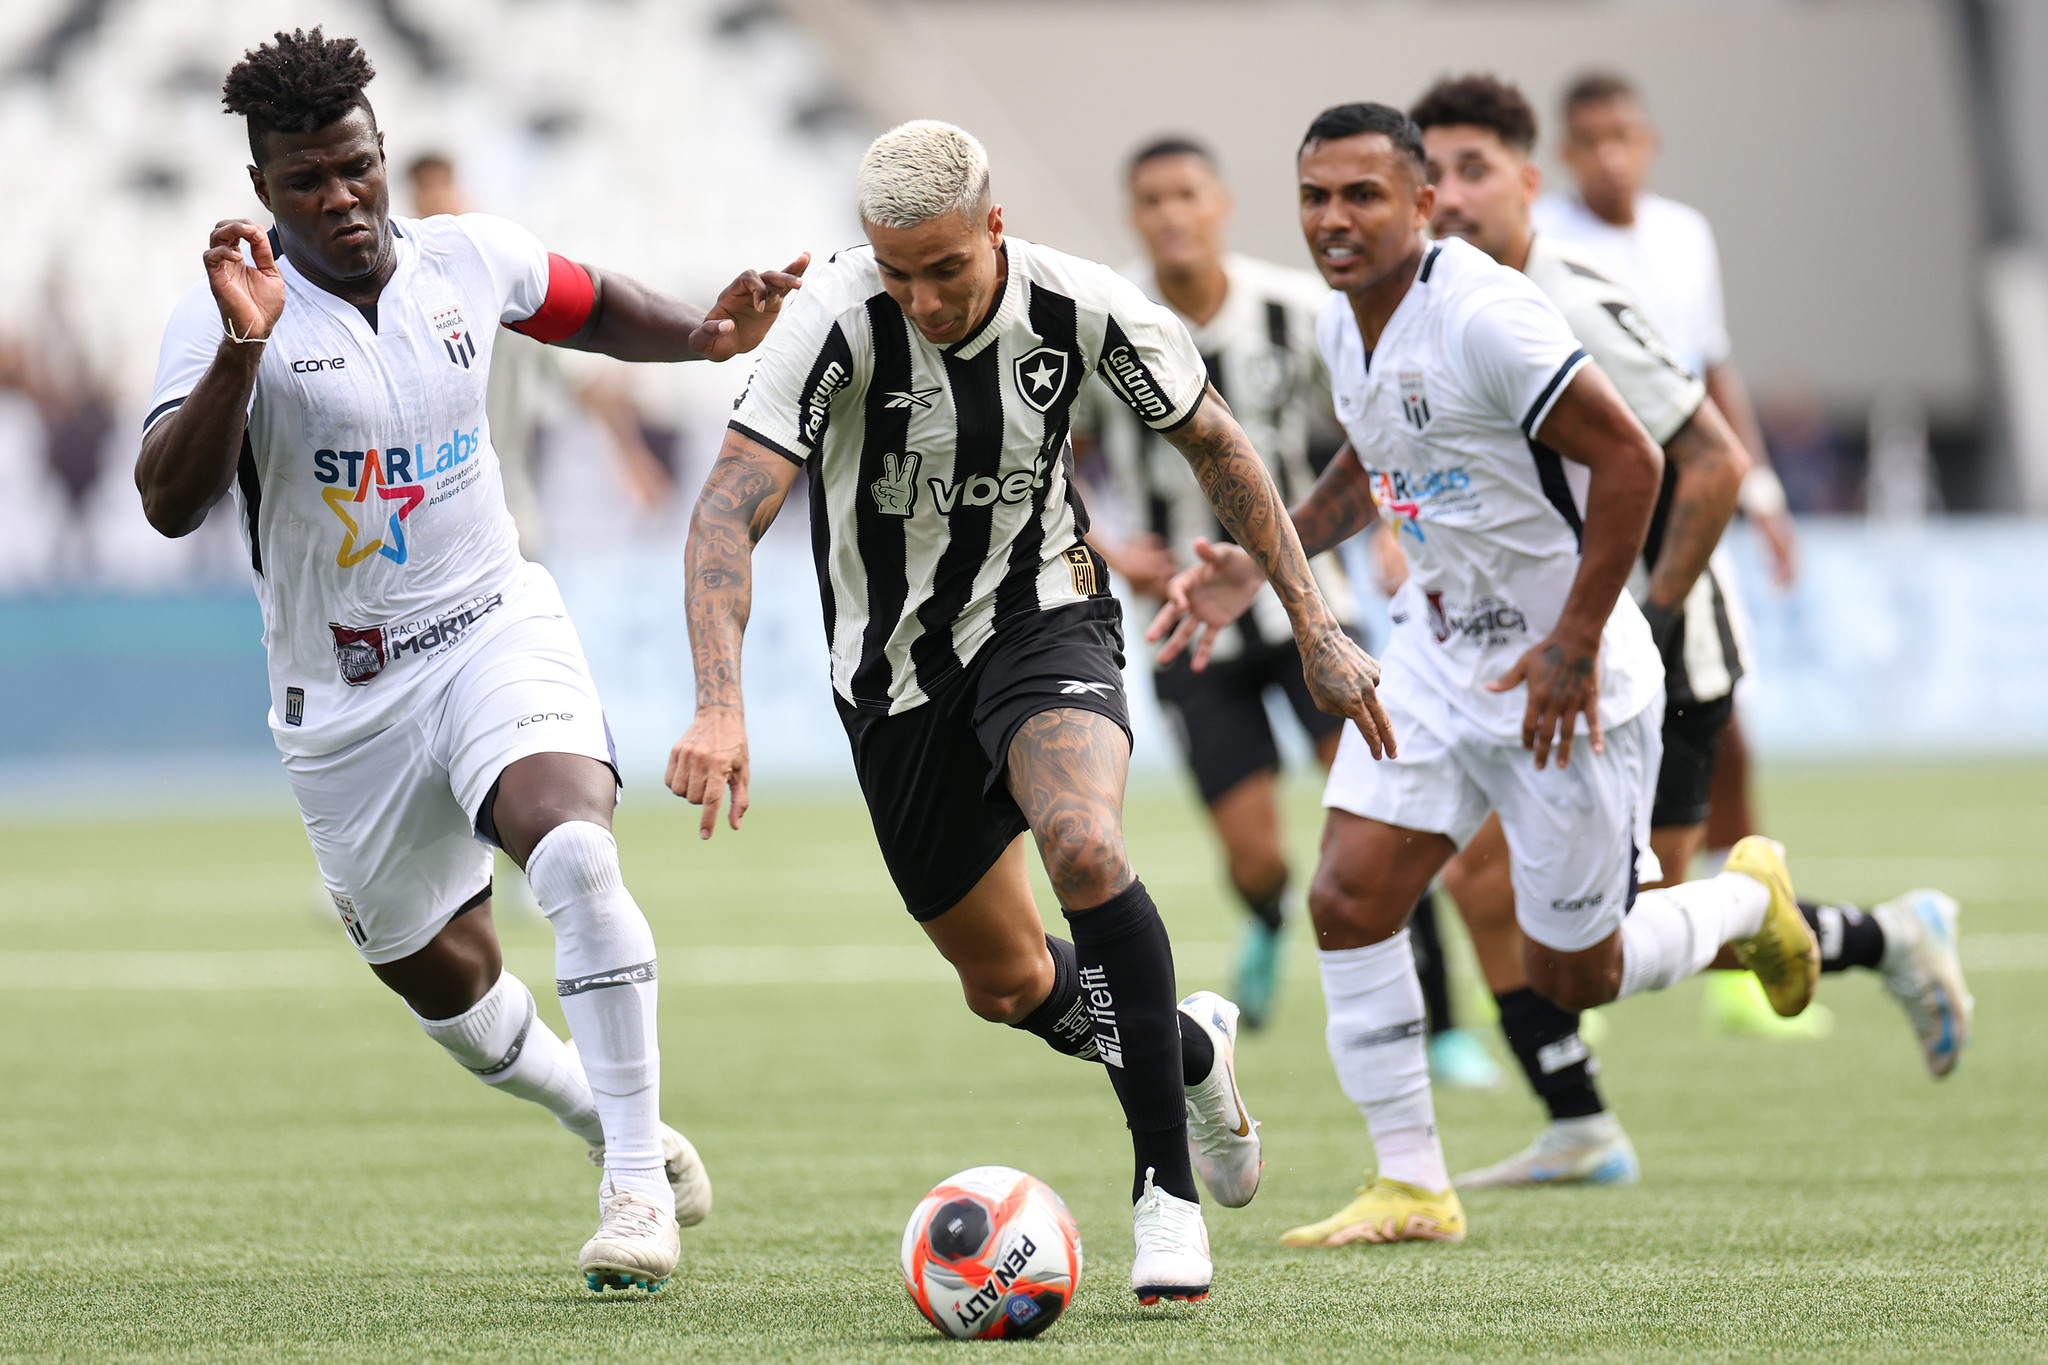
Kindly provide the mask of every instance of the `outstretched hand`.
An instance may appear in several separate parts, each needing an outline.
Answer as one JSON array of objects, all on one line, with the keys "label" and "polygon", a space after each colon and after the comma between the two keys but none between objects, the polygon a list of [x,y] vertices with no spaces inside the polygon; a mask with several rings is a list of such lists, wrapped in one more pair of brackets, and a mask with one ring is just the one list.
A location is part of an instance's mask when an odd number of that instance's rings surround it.
[{"label": "outstretched hand", "polygon": [[1375,692],[1381,673],[1379,664],[1342,630],[1333,626],[1322,636],[1300,646],[1304,679],[1319,710],[1353,721],[1375,759],[1397,757],[1397,742],[1391,723]]},{"label": "outstretched hand", "polygon": [[1505,675],[1485,685],[1496,694],[1527,684],[1528,697],[1522,729],[1523,748],[1533,750],[1537,769],[1545,768],[1554,743],[1557,750],[1557,767],[1562,770],[1569,765],[1578,716],[1585,715],[1591,748],[1596,753],[1604,753],[1604,740],[1598,713],[1600,682],[1598,664],[1599,636],[1589,642],[1554,634],[1525,651]]},{"label": "outstretched hand", "polygon": [[730,792],[729,826],[736,831],[749,805],[750,762],[743,714],[730,706],[700,707],[688,731],[673,747],[664,779],[673,793],[703,808],[700,824],[700,839],[710,839],[715,831],[720,804]]},{"label": "outstretched hand", "polygon": [[707,360],[723,361],[756,348],[772,325],[786,295],[802,287],[802,277],[811,259],[808,251],[789,264],[786,270],[746,271],[725,288],[690,338],[691,347]]},{"label": "outstretched hand", "polygon": [[[267,339],[285,308],[286,288],[266,233],[251,220],[231,219],[216,223],[203,256],[209,284],[227,332],[241,340]],[[250,245],[253,262],[244,258],[241,247],[245,241]]]},{"label": "outstretched hand", "polygon": [[1251,555],[1234,544],[1216,544],[1199,537],[1193,544],[1197,562],[1170,579],[1165,586],[1163,604],[1145,634],[1149,642],[1165,641],[1158,654],[1158,664],[1169,664],[1192,645],[1191,667],[1198,672],[1206,668],[1219,631],[1237,620],[1252,604],[1267,578]]}]

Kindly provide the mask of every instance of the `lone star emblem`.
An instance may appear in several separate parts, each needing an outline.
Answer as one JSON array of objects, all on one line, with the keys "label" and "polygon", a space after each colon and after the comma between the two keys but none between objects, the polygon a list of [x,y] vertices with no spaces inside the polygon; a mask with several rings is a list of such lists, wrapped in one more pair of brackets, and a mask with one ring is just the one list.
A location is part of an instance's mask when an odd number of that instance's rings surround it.
[{"label": "lone star emblem", "polygon": [[[402,523],[425,498],[425,489],[417,484],[390,486],[384,481],[381,451],[365,452],[362,480],[351,497],[349,490],[334,486],[322,490],[322,497],[347,530],[336,560],[338,567],[351,568],[377,553],[401,565],[407,561],[407,547]],[[365,527],[374,524],[379,511],[387,516],[383,534],[359,543]],[[369,498],[373,486],[379,501],[370,504]],[[353,506],[361,508],[361,518],[349,509]]]},{"label": "lone star emblem", "polygon": [[1029,406],[1041,413],[1047,412],[1065,393],[1069,367],[1069,357],[1067,351],[1051,346],[1040,346],[1018,359],[1014,366],[1014,375],[1019,394]]}]

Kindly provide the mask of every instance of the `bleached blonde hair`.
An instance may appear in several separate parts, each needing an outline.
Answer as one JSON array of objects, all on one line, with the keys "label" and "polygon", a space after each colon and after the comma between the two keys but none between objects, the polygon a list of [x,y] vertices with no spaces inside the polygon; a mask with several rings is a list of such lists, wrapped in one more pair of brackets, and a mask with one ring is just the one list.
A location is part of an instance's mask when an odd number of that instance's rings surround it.
[{"label": "bleached blonde hair", "polygon": [[888,228],[911,228],[958,211],[972,219],[989,194],[990,174],[986,150],[972,134],[950,123],[921,118],[899,125],[875,139],[862,158],[856,177],[857,208],[864,222]]}]

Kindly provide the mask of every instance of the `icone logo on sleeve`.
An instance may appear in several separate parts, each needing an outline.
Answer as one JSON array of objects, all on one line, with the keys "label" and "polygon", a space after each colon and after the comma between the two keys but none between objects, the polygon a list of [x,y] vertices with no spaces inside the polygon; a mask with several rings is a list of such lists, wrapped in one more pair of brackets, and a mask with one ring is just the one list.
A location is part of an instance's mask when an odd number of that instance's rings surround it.
[{"label": "icone logo on sleeve", "polygon": [[425,442],[400,443],[360,450],[318,449],[313,456],[315,480],[329,487],[321,489],[324,501],[346,529],[335,561],[340,568],[351,568],[378,553],[397,564],[406,564],[408,553],[403,524],[427,498],[426,480],[447,474],[434,502],[468,485],[482,467],[471,462],[479,447],[480,427],[467,433],[455,432],[430,453]]}]

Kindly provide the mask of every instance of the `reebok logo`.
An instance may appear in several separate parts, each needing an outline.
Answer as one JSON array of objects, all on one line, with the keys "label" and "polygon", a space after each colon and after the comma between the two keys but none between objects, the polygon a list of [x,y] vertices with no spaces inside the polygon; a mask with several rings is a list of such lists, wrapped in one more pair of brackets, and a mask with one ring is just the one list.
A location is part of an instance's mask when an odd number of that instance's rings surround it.
[{"label": "reebok logo", "polygon": [[1123,1067],[1120,1032],[1116,1019],[1114,997],[1107,984],[1106,974],[1101,967],[1083,967],[1078,977],[1090,1015],[1094,1022],[1095,1042],[1102,1062],[1119,1068]]},{"label": "reebok logo", "polygon": [[1100,696],[1108,696],[1113,685],[1105,682],[1093,682],[1069,679],[1063,680],[1060,689],[1060,695],[1071,695],[1088,694]]}]

